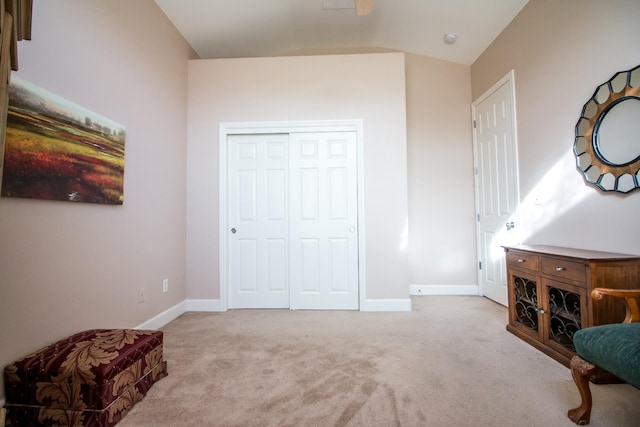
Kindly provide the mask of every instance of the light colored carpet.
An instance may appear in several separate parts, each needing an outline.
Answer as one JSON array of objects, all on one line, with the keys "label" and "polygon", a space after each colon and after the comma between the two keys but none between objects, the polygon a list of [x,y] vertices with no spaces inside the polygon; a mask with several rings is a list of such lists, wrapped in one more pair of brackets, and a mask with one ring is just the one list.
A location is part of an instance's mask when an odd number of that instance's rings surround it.
[{"label": "light colored carpet", "polygon": [[[455,296],[422,296],[413,298],[413,311],[405,313],[375,313],[336,311],[234,310],[224,313],[187,313],[165,326],[165,358],[168,362],[169,376],[158,382],[121,422],[119,426],[524,426],[575,426],[566,416],[567,410],[579,404],[579,396],[568,369],[506,331],[507,309],[481,297]],[[640,426],[640,390],[625,384],[592,386],[594,401],[591,426]]]}]

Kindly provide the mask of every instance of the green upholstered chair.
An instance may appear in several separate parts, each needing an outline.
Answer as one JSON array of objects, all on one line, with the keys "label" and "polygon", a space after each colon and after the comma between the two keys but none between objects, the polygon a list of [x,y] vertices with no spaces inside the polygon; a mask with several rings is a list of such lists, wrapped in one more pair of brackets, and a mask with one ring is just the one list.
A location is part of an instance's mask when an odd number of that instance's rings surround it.
[{"label": "green upholstered chair", "polygon": [[628,290],[596,288],[591,291],[592,298],[596,300],[602,299],[605,295],[615,297],[624,298],[626,305],[627,313],[623,323],[589,327],[575,332],[573,339],[577,354],[571,361],[571,370],[573,378],[578,388],[582,400],[580,406],[569,411],[567,416],[578,425],[584,425],[589,423],[592,406],[592,398],[589,386],[590,380],[598,383],[597,379],[611,375],[640,389],[640,310],[637,302],[640,297],[640,289]]}]

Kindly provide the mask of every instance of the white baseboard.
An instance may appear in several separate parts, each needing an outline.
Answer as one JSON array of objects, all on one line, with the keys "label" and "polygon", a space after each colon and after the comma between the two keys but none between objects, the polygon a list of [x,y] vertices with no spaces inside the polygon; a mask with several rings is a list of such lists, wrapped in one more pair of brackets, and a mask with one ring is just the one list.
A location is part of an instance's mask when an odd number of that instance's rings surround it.
[{"label": "white baseboard", "polygon": [[[381,299],[379,300],[366,300],[359,310],[361,311],[411,311],[411,299]],[[213,299],[205,300],[195,299],[193,300],[186,300],[186,311],[191,312],[224,312],[222,301],[218,299]]]},{"label": "white baseboard", "polygon": [[193,312],[224,312],[222,301],[219,299],[193,299],[191,300],[186,300],[186,311]]},{"label": "white baseboard", "polygon": [[160,328],[181,315],[187,311],[187,305],[185,300],[168,309],[147,321],[135,327],[134,329],[139,329],[156,330]]},{"label": "white baseboard", "polygon": [[135,327],[135,329],[142,329],[155,330],[160,328],[186,312],[219,312],[223,311],[221,301],[212,299],[204,300],[195,299],[193,300],[185,300],[181,302],[152,318]]},{"label": "white baseboard", "polygon": [[414,296],[423,295],[479,295],[479,287],[476,285],[410,285],[410,295]]},{"label": "white baseboard", "polygon": [[359,310],[365,312],[402,312],[411,311],[412,307],[411,304],[411,300],[407,298],[408,299],[368,299],[364,301]]},{"label": "white baseboard", "polygon": [[[360,311],[411,311],[411,303],[410,299],[382,299],[380,300],[366,300],[360,309]],[[191,312],[224,312],[222,301],[218,299],[203,300],[197,299],[192,300],[186,300],[187,306],[186,311]]]},{"label": "white baseboard", "polygon": [[[134,329],[148,329],[155,330],[160,328],[186,312],[224,312],[223,305],[221,299],[187,299],[151,319],[140,324]],[[360,306],[360,311],[375,312],[398,312],[411,311],[411,299],[368,299]]]}]

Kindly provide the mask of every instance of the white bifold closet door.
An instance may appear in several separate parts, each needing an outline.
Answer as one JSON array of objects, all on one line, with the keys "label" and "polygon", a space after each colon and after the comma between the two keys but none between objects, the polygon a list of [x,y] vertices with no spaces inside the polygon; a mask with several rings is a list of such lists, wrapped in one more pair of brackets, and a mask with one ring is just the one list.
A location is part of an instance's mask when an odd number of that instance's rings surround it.
[{"label": "white bifold closet door", "polygon": [[228,139],[229,173],[228,177],[229,269],[229,308],[347,309],[358,309],[358,253],[356,132],[318,132],[307,133],[244,135],[230,135]]},{"label": "white bifold closet door", "polygon": [[229,308],[289,308],[288,249],[288,135],[277,135],[229,135],[228,140],[228,156],[229,162],[228,183],[229,263]]},{"label": "white bifold closet door", "polygon": [[356,141],[355,132],[292,133],[290,143],[290,225],[289,229],[291,301],[291,309],[358,309],[358,255]]}]

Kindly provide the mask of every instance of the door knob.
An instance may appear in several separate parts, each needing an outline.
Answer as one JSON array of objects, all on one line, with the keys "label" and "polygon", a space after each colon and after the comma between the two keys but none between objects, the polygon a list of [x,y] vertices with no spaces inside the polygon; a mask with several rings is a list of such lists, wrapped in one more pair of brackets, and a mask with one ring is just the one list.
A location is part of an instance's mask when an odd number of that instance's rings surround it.
[{"label": "door knob", "polygon": [[515,227],[515,223],[512,221],[505,223],[506,227],[507,231],[508,231],[514,228]]},{"label": "door knob", "polygon": [[236,228],[231,228],[231,233],[235,234],[237,232]]}]

